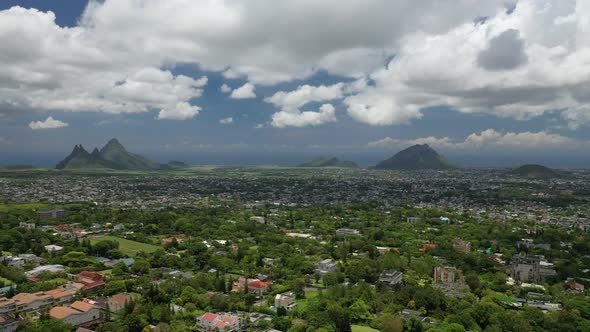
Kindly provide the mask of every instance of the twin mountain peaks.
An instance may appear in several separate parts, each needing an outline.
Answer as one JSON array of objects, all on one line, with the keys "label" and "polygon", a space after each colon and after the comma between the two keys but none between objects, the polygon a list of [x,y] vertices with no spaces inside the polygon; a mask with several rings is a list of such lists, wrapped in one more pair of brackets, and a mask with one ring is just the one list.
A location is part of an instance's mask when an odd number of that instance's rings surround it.
[{"label": "twin mountain peaks", "polygon": [[172,161],[167,164],[159,164],[139,155],[128,152],[122,144],[117,139],[113,138],[100,150],[96,148],[90,153],[81,145],[76,145],[70,155],[56,165],[56,169],[103,169],[130,170],[152,170],[176,168],[189,166],[181,162]]}]

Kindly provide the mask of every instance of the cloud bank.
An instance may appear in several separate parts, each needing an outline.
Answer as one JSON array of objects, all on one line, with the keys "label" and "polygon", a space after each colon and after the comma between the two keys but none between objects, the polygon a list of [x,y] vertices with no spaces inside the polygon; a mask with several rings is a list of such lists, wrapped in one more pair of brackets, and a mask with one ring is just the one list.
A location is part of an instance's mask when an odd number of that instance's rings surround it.
[{"label": "cloud bank", "polygon": [[177,64],[194,63],[204,70],[219,72],[228,80],[241,79],[249,82],[230,93],[233,98],[255,98],[254,86],[271,86],[280,83],[307,79],[319,71],[342,77],[343,85],[355,78],[371,82],[351,92],[332,86],[331,95],[304,95],[311,84],[302,83],[298,89],[266,98],[280,110],[271,116],[274,127],[314,125],[336,121],[336,114],[328,109],[304,110],[305,103],[342,99],[347,114],[354,120],[371,125],[397,125],[410,123],[423,117],[423,108],[445,106],[463,113],[484,113],[516,120],[526,120],[549,113],[557,114],[573,130],[590,125],[590,37],[590,2],[581,0],[497,0],[483,1],[459,0],[450,5],[441,1],[381,0],[353,1],[343,0],[305,1],[295,0],[242,2],[238,1],[176,0],[91,0],[80,20],[80,25],[70,28],[57,26],[54,13],[18,7],[0,11],[0,61],[0,113],[42,110],[86,111],[111,113],[158,112],[158,119],[186,120],[195,117],[201,109],[196,103],[208,79],[174,75],[171,69]]},{"label": "cloud bank", "polygon": [[503,133],[492,129],[488,129],[478,133],[473,133],[469,135],[463,140],[454,140],[448,137],[426,137],[411,139],[400,139],[387,137],[367,143],[367,146],[373,148],[384,148],[406,146],[418,144],[426,144],[445,149],[468,149],[472,150],[489,149],[537,149],[541,148],[552,149],[560,148],[562,149],[586,147],[590,146],[590,142],[578,140],[557,134],[548,133],[543,131],[537,132],[519,132],[521,133],[509,132]]}]

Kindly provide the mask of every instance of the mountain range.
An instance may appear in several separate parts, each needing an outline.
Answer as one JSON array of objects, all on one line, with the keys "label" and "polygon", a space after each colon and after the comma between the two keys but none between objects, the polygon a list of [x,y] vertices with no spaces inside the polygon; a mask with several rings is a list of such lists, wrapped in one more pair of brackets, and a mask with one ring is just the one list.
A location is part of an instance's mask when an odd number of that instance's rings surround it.
[{"label": "mountain range", "polygon": [[95,147],[90,154],[82,145],[76,145],[70,155],[56,165],[56,169],[106,169],[129,170],[152,170],[178,168],[188,167],[189,166],[181,162],[174,161],[167,164],[159,164],[139,155],[128,152],[125,148],[117,139],[112,138],[105,146],[99,150]]},{"label": "mountain range", "polygon": [[390,158],[380,162],[374,167],[377,169],[387,169],[410,170],[425,169],[442,170],[451,169],[456,167],[449,162],[441,155],[433,149],[428,144],[418,144],[401,151]]},{"label": "mountain range", "polygon": [[[90,153],[81,145],[76,145],[70,154],[56,165],[56,169],[104,169],[127,170],[163,170],[187,168],[191,166],[181,161],[171,161],[166,164],[157,163],[137,154],[129,152],[117,139],[113,138],[102,149],[94,148]],[[444,170],[457,168],[443,156],[426,144],[419,144],[407,148],[397,153],[393,156],[378,163],[374,168],[378,169],[403,170]],[[531,164],[522,166],[511,171],[513,175],[534,179],[545,179],[558,177],[562,175],[542,165]],[[322,156],[311,159],[297,166],[300,167],[334,167],[355,168],[359,167],[355,162]]]}]

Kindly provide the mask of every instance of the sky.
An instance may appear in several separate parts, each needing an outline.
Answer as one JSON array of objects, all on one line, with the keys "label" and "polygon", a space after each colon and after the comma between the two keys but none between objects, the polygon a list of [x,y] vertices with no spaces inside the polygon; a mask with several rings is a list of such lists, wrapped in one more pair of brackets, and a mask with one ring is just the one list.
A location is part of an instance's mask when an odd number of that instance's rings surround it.
[{"label": "sky", "polygon": [[556,167],[590,167],[590,1],[578,0],[458,0],[454,2],[398,0],[255,0],[106,0],[30,1],[3,0],[0,9],[0,165],[27,164],[50,167],[66,156],[77,143],[89,149],[102,146],[115,137],[130,150],[160,162],[174,159],[196,164],[244,165],[270,164],[289,165],[320,155],[351,159],[363,165],[373,164],[413,144],[429,144],[457,164],[468,166],[511,166],[533,162]]}]

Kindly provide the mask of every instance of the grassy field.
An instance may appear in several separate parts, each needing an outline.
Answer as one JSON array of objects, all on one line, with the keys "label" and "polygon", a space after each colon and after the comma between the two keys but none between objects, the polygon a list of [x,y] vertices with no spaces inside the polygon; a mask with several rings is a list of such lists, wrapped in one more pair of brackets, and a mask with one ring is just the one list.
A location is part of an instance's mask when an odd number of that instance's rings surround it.
[{"label": "grassy field", "polygon": [[90,238],[92,245],[102,240],[106,240],[117,241],[119,244],[119,249],[125,254],[131,256],[135,256],[140,250],[147,253],[151,253],[155,251],[161,247],[153,245],[138,242],[125,239],[113,236],[102,236]]},{"label": "grassy field", "polygon": [[378,332],[380,331],[367,326],[356,325],[352,325],[351,328],[352,328],[352,332]]},{"label": "grassy field", "polygon": [[0,212],[4,212],[20,210],[29,210],[29,211],[42,209],[43,208],[48,206],[45,204],[37,203],[15,204],[8,204],[0,203]]},{"label": "grassy field", "polygon": [[305,299],[301,299],[297,300],[296,301],[298,308],[304,311],[308,304],[308,301],[312,300],[317,297],[319,293],[316,291],[312,291],[310,292],[306,292],[305,295]]}]

